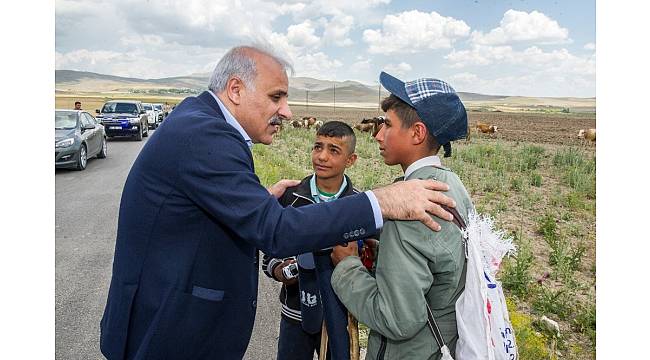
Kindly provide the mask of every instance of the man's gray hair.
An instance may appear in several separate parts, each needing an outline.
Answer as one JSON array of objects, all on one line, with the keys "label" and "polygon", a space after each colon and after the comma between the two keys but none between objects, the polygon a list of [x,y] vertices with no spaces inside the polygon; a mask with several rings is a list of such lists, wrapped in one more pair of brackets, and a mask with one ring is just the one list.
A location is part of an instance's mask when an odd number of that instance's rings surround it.
[{"label": "man's gray hair", "polygon": [[211,76],[208,88],[216,94],[226,89],[227,82],[231,77],[235,76],[241,79],[246,87],[254,89],[255,79],[257,75],[256,65],[254,60],[251,55],[257,53],[265,55],[271,58],[279,64],[285,72],[289,70],[290,74],[293,75],[294,70],[290,62],[283,58],[275,54],[265,46],[261,45],[253,45],[249,46],[240,46],[230,49],[221,59],[216,66]]}]

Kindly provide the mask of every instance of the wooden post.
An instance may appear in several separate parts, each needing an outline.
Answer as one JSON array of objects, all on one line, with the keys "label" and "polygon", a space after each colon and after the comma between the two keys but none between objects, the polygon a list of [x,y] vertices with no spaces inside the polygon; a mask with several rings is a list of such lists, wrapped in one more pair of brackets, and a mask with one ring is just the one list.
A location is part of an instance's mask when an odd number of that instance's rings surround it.
[{"label": "wooden post", "polygon": [[322,324],[321,339],[319,353],[319,360],[326,360],[328,347],[328,338],[327,329],[324,320]]},{"label": "wooden post", "polygon": [[349,346],[350,350],[350,360],[359,360],[360,356],[359,337],[358,325],[358,321],[353,317],[351,313],[348,312],[348,329],[350,340]]}]

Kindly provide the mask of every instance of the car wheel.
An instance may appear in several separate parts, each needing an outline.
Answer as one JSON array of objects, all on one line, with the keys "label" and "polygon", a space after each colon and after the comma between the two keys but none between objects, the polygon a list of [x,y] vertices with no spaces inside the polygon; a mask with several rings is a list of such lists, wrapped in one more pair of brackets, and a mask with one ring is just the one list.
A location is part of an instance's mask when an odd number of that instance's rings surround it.
[{"label": "car wheel", "polygon": [[138,141],[142,141],[143,135],[143,129],[141,125],[139,128],[138,134],[136,136],[136,140]]},{"label": "car wheel", "polygon": [[85,144],[82,144],[80,148],[76,166],[76,169],[81,171],[86,169],[87,161],[87,150]]},{"label": "car wheel", "polygon": [[103,138],[102,141],[102,147],[100,151],[97,156],[99,158],[106,158],[107,156],[107,142],[106,138]]}]

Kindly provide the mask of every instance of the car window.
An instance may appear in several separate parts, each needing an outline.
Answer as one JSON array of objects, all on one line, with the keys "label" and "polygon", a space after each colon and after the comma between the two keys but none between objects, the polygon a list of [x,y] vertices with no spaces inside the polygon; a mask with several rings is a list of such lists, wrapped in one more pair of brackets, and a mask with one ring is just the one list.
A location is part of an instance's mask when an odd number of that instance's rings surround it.
[{"label": "car window", "polygon": [[103,108],[101,112],[104,113],[135,113],[139,112],[136,104],[130,103],[124,103],[115,102],[111,103],[106,103]]},{"label": "car window", "polygon": [[153,110],[152,106],[148,104],[144,104],[143,106],[145,110]]},{"label": "car window", "polygon": [[99,124],[99,122],[93,117],[90,114],[86,113],[82,113],[83,117],[85,117],[90,124]]},{"label": "car window", "polygon": [[77,125],[77,115],[75,112],[63,111],[55,111],[55,129],[74,129]]},{"label": "car window", "polygon": [[154,108],[157,110],[162,110],[162,105],[154,105]]},{"label": "car window", "polygon": [[82,116],[80,118],[82,125],[83,126],[91,124],[93,124],[87,117],[83,116],[85,114],[82,114]]}]

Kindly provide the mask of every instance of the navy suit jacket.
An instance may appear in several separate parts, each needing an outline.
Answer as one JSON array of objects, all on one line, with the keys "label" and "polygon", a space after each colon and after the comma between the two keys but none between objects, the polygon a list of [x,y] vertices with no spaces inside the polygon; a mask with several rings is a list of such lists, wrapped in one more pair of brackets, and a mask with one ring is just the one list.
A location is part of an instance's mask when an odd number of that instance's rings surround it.
[{"label": "navy suit jacket", "polygon": [[241,359],[246,351],[255,318],[258,281],[258,249],[271,256],[279,258],[324,248],[371,235],[376,232],[372,209],[366,194],[359,194],[331,202],[295,208],[283,208],[260,183],[254,172],[252,154],[240,133],[226,122],[217,103],[210,93],[205,92],[196,97],[189,97],[179,104],[147,142],[131,168],[122,193],[111,283],[101,325],[100,351],[109,359]]}]

